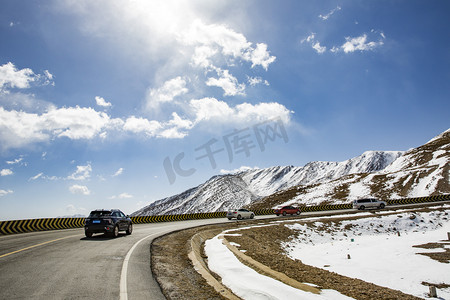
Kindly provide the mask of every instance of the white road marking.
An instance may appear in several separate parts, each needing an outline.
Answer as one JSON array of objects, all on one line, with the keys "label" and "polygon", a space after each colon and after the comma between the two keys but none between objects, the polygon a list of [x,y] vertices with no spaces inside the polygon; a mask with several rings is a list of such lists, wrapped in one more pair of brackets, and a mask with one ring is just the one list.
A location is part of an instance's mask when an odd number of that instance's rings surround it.
[{"label": "white road marking", "polygon": [[164,234],[171,231],[171,227],[177,227],[173,225],[171,226],[167,226],[155,228],[152,229],[165,229],[164,231],[151,234],[141,239],[133,245],[126,255],[123,262],[120,281],[120,300],[127,300],[128,298],[127,285],[127,277],[128,263],[131,256],[134,250],[141,242],[150,237],[156,237]]},{"label": "white road marking", "polygon": [[127,288],[127,277],[128,263],[131,256],[135,248],[144,240],[152,236],[156,236],[160,234],[158,233],[154,234],[151,234],[141,239],[133,245],[126,255],[124,260],[121,273],[120,286],[120,299],[122,300],[126,300],[128,299]]}]

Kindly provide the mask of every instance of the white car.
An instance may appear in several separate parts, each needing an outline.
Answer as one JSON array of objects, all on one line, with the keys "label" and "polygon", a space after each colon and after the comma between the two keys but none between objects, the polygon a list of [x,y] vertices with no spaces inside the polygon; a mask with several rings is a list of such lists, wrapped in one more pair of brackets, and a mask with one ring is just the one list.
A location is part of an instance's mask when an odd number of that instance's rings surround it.
[{"label": "white car", "polygon": [[252,219],[253,219],[255,215],[253,212],[243,208],[235,210],[228,210],[226,217],[230,220],[234,218],[238,219],[239,220],[247,218]]},{"label": "white car", "polygon": [[386,202],[378,200],[379,199],[372,199],[369,198],[365,199],[353,200],[353,207],[354,209],[363,210],[367,208],[375,208],[384,209],[387,204]]}]

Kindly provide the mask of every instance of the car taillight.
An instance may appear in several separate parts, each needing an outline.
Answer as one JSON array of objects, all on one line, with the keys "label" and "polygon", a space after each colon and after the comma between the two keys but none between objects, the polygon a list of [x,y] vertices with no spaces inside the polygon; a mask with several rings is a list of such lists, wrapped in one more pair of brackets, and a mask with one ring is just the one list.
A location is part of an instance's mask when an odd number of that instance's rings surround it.
[{"label": "car taillight", "polygon": [[237,212],[233,212],[233,214],[237,214]]}]

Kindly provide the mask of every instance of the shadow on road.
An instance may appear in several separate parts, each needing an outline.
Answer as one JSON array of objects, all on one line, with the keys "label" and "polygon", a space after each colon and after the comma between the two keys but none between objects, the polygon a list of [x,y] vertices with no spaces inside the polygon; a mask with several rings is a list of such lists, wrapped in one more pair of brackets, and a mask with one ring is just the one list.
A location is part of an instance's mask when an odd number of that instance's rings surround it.
[{"label": "shadow on road", "polygon": [[123,238],[127,236],[125,233],[121,234],[120,232],[118,236],[118,237],[115,238],[109,235],[105,234],[100,234],[94,235],[91,237],[90,238],[86,237],[83,237],[79,240],[84,241],[95,241],[97,242],[108,241]]}]

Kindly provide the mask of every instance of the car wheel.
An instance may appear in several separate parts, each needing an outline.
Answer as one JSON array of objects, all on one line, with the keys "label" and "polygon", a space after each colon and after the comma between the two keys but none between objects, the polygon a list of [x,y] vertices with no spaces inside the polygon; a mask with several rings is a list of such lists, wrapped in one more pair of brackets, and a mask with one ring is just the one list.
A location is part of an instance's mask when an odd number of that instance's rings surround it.
[{"label": "car wheel", "polygon": [[228,220],[232,220],[232,218],[228,218]]},{"label": "car wheel", "polygon": [[133,230],[133,226],[132,223],[130,223],[127,230],[126,229],[126,234],[129,235],[131,234]]},{"label": "car wheel", "polygon": [[361,207],[358,209],[363,210],[365,209],[365,206],[363,205],[361,206],[359,206]]},{"label": "car wheel", "polygon": [[93,234],[92,232],[87,232],[86,230],[85,235],[86,237],[91,238]]},{"label": "car wheel", "polygon": [[114,229],[112,233],[112,237],[114,238],[118,237],[119,233],[119,227],[116,225],[114,228]]},{"label": "car wheel", "polygon": [[251,214],[250,217],[250,219],[253,219],[254,218],[254,214]]},{"label": "car wheel", "polygon": [[276,214],[278,216],[281,214]]},{"label": "car wheel", "polygon": [[299,215],[300,215],[300,211],[297,211],[296,214]]},{"label": "car wheel", "polygon": [[380,204],[379,208],[382,209],[384,209],[385,205],[384,204]]},{"label": "car wheel", "polygon": [[284,215],[282,216],[286,216],[286,212],[281,213]]},{"label": "car wheel", "polygon": [[241,214],[240,216],[239,214],[237,217],[238,220],[241,220],[242,218]]}]

